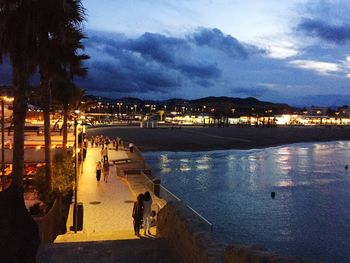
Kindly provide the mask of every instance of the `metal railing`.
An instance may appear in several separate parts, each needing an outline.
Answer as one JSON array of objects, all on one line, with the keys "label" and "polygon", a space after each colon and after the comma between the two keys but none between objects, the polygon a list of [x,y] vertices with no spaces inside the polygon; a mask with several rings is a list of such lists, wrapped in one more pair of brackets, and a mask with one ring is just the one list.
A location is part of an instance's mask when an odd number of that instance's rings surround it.
[{"label": "metal railing", "polygon": [[[129,169],[134,171],[138,170],[139,174],[143,177],[146,188],[150,191],[156,196],[166,201],[166,202],[173,201],[182,201],[181,199],[165,187],[160,184],[160,179],[155,176],[152,180],[145,172],[146,170],[151,172],[150,176],[152,176],[152,171],[149,169]],[[208,228],[208,230],[213,231],[213,224],[211,223],[194,209],[188,205],[184,202],[185,204],[195,216],[201,220]],[[134,145],[134,151],[141,159],[145,167],[149,167],[143,156],[141,151]],[[163,204],[160,204],[156,199],[156,203],[158,210],[163,207]],[[123,145],[124,149],[128,149],[129,143],[124,141]],[[127,172],[123,172],[126,179],[128,178]]]}]

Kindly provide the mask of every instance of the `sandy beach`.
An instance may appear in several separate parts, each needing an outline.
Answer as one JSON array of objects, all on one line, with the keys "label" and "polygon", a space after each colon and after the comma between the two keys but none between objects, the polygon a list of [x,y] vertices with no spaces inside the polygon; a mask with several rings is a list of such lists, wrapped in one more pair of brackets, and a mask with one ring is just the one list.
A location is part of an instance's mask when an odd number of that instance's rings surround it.
[{"label": "sandy beach", "polygon": [[125,141],[132,142],[138,146],[141,151],[201,151],[225,149],[250,149],[281,145],[300,142],[313,142],[343,140],[350,140],[350,128],[344,127],[293,127],[263,128],[247,127],[241,128],[237,127],[223,128],[218,128],[214,127],[208,128],[195,128],[191,127],[169,128],[144,129],[137,127],[105,127],[101,128],[90,128],[88,131],[88,136],[103,135],[112,138],[117,136],[121,138]]}]

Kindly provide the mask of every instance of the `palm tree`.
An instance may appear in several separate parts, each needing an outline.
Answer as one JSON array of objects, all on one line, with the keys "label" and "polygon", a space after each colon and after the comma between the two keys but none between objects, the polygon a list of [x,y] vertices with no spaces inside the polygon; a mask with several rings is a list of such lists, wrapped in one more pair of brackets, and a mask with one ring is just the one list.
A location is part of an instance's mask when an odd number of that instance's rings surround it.
[{"label": "palm tree", "polygon": [[36,20],[35,8],[32,1],[19,1],[0,0],[0,53],[8,56],[12,65],[12,86],[14,97],[13,107],[14,123],[14,137],[13,162],[12,185],[20,189],[23,188],[24,151],[24,126],[27,107],[27,101],[26,92],[28,85],[28,80],[35,70],[36,66],[36,39],[31,29],[35,28]]},{"label": "palm tree", "polygon": [[79,47],[80,39],[73,39],[79,43],[72,43],[71,36],[71,32],[80,32],[79,28],[84,18],[84,10],[82,7],[80,0],[68,0],[64,1],[50,0],[41,0],[43,8],[43,11],[40,15],[41,29],[38,34],[39,52],[39,64],[41,81],[42,99],[42,104],[44,116],[45,150],[45,164],[47,189],[52,189],[51,180],[52,169],[51,146],[50,121],[51,93],[51,82],[56,75],[61,73],[62,69],[62,65],[66,63],[65,53],[71,52],[70,55],[75,55],[77,47]]},{"label": "palm tree", "polygon": [[72,81],[66,79],[62,79],[54,82],[53,87],[54,87],[53,92],[54,104],[62,108],[63,116],[63,123],[62,127],[63,137],[62,143],[63,147],[63,156],[66,157],[67,155],[67,147],[68,127],[67,123],[71,112],[75,110],[79,109],[82,99],[85,94],[85,91],[77,87]]}]

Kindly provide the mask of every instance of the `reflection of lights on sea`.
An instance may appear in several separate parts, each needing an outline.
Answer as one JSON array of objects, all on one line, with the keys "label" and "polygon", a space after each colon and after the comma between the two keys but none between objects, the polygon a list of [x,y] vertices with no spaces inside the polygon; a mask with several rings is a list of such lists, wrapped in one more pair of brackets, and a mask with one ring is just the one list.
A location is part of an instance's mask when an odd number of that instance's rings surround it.
[{"label": "reflection of lights on sea", "polygon": [[169,167],[169,163],[172,161],[170,160],[169,159],[167,154],[162,154],[162,156],[161,154],[159,158],[160,160],[160,168],[162,173],[167,174],[171,172],[171,168]]},{"label": "reflection of lights on sea", "polygon": [[198,159],[195,161],[198,163],[205,163],[211,161],[212,158],[208,157],[210,156],[205,155],[203,156],[202,156]]},{"label": "reflection of lights on sea", "polygon": [[163,164],[171,162],[170,161],[167,154],[163,154],[161,155],[160,156],[160,163]]},{"label": "reflection of lights on sea", "polygon": [[196,165],[195,169],[196,167],[196,170],[206,170],[210,168],[211,167],[207,164],[198,164],[200,165]]},{"label": "reflection of lights on sea", "polygon": [[291,180],[285,179],[287,180],[282,180],[276,183],[276,186],[283,187],[290,187],[294,186],[294,184]]},{"label": "reflection of lights on sea", "polygon": [[186,164],[180,164],[179,170],[183,172],[191,171],[191,167]]},{"label": "reflection of lights on sea", "polygon": [[198,163],[195,166],[195,170],[200,170],[200,171],[209,169],[210,167],[210,163],[212,160],[212,158],[207,155],[204,155],[202,156],[194,162]]},{"label": "reflection of lights on sea", "polygon": [[161,172],[165,174],[167,174],[171,172],[171,168],[169,167],[163,166],[165,167],[161,167]]}]

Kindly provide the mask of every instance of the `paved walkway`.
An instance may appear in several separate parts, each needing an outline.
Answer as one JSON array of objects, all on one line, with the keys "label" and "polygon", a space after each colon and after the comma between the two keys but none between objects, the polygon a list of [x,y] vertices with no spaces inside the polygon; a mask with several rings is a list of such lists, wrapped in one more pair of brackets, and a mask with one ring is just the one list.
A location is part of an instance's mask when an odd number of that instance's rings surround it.
[{"label": "paved walkway", "polygon": [[[168,263],[172,263],[176,262],[173,257],[164,240],[156,238],[152,235],[137,237],[133,234],[132,217],[133,200],[138,193],[146,190],[143,182],[139,182],[141,176],[130,176],[129,183],[121,177],[116,175],[116,167],[111,164],[109,179],[107,183],[101,178],[100,182],[96,182],[95,171],[95,166],[100,157],[100,149],[94,148],[89,148],[83,168],[83,172],[79,178],[78,191],[78,202],[83,202],[84,208],[84,213],[83,230],[76,233],[69,231],[65,234],[57,237],[54,243],[41,245],[37,254],[37,263],[56,263],[60,262],[83,263],[87,263],[91,262],[96,263],[135,263],[139,262],[146,263],[161,262]],[[138,163],[135,153],[131,154],[130,152],[109,150],[109,160],[131,158],[132,162],[127,164],[121,165],[123,168],[138,167],[143,164]],[[72,222],[73,206],[71,207],[67,223],[68,230]],[[156,229],[152,227],[151,232],[155,235]]]},{"label": "paved walkway", "polygon": [[[78,184],[78,202],[82,202],[84,207],[83,230],[75,234],[74,231],[69,231],[64,235],[57,236],[55,243],[66,242],[91,241],[96,240],[110,240],[131,239],[136,238],[133,232],[132,217],[131,217],[133,205],[135,198],[127,184],[124,180],[116,176],[116,171],[115,167],[112,163],[109,170],[109,178],[107,183],[103,181],[103,175],[98,183],[95,174],[95,167],[97,162],[101,159],[100,148],[88,148],[87,156],[83,168],[83,172],[80,176]],[[124,150],[117,151],[113,150],[109,150],[109,159],[124,159],[129,157]],[[72,225],[73,209],[72,204],[67,222],[67,228]]]}]

